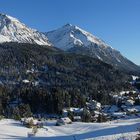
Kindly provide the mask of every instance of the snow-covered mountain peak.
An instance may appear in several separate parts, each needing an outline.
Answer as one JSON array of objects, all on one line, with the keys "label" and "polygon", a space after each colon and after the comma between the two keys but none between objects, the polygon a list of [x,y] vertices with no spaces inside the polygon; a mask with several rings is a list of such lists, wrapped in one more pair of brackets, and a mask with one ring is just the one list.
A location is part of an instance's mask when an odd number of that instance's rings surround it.
[{"label": "snow-covered mountain peak", "polygon": [[46,35],[51,43],[56,47],[68,52],[76,53],[80,54],[85,55],[99,59],[114,66],[118,68],[118,67],[122,69],[126,69],[131,71],[136,70],[136,71],[139,70],[139,67],[130,61],[126,58],[118,51],[114,49],[108,45],[102,40],[90,33],[84,30],[77,26],[71,24],[67,24],[57,29],[46,33]]},{"label": "snow-covered mountain peak", "polygon": [[3,22],[7,20],[11,21],[12,22],[19,22],[19,20],[15,18],[5,14],[0,13],[0,20],[2,21],[3,19]]},{"label": "snow-covered mountain peak", "polygon": [[22,23],[17,19],[8,15],[4,14],[0,14],[0,42],[11,42],[28,43],[32,43],[42,45],[46,45],[51,46],[51,45],[48,40],[48,39],[45,35],[41,33],[36,30],[32,29],[28,27],[24,24]]},{"label": "snow-covered mountain peak", "polygon": [[74,26],[72,24],[68,23],[63,26],[64,27],[69,27]]},{"label": "snow-covered mountain peak", "polygon": [[106,48],[111,48],[106,44],[105,43],[105,42],[88,32],[84,30],[77,26],[71,24],[67,24],[58,29],[53,31],[49,32],[46,34],[50,41],[57,47],[64,50],[67,50],[76,46],[78,47],[82,46],[80,47],[89,47],[94,44],[98,45],[103,48],[105,49]]}]

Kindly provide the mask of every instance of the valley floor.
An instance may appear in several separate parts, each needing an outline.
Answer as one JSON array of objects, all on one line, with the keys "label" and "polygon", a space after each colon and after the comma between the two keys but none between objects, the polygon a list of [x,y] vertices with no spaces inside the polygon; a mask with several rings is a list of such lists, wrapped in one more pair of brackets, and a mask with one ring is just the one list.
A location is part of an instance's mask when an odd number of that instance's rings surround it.
[{"label": "valley floor", "polygon": [[0,121],[0,140],[79,140],[83,139],[96,140],[124,140],[123,138],[125,137],[125,140],[132,140],[136,140],[135,139],[137,132],[137,128],[140,127],[140,118],[134,118],[136,119],[122,120],[115,121],[103,123],[86,123],[76,122],[68,125],[60,126],[55,126],[55,121],[47,121],[46,125],[42,128],[38,130],[36,136],[28,138],[28,133],[32,131],[32,129],[27,128],[23,126],[22,125],[19,121],[17,121],[9,119],[4,119]]}]

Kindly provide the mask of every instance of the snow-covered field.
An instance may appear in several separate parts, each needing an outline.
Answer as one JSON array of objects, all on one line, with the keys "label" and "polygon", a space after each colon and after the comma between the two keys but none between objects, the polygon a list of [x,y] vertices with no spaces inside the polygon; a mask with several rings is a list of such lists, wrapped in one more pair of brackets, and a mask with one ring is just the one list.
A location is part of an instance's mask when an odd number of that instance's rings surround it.
[{"label": "snow-covered field", "polygon": [[119,140],[123,140],[125,139],[121,139],[124,137],[128,138],[126,140],[135,140],[135,136],[137,133],[137,128],[140,127],[140,118],[136,118],[138,119],[120,120],[115,122],[99,123],[86,123],[76,122],[68,125],[60,126],[54,126],[55,121],[48,121],[46,126],[43,128],[39,129],[35,137],[28,138],[27,134],[32,131],[32,129],[26,128],[23,126],[22,126],[20,122],[9,119],[5,119],[0,121],[0,140],[79,140],[83,139],[96,140],[118,140],[120,138]]}]

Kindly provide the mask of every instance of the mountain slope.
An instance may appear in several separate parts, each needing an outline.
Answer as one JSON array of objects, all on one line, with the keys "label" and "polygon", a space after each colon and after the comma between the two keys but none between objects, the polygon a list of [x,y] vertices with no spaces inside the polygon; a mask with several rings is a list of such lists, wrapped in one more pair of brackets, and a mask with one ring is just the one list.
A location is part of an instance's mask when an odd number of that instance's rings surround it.
[{"label": "mountain slope", "polygon": [[41,45],[46,45],[51,46],[51,45],[48,40],[46,36],[45,36],[41,33],[36,30],[30,28],[25,25],[15,18],[12,17],[4,14],[0,14],[0,43],[5,42],[12,42],[29,43],[35,43]]},{"label": "mountain slope", "polygon": [[90,56],[96,58],[113,65],[114,66],[121,69],[126,70],[130,72],[136,72],[140,70],[140,67],[139,67],[132,62],[126,58],[118,51],[107,45],[105,42],[91,34],[76,26],[70,24],[66,24],[66,25],[56,30],[46,33],[46,37],[47,36],[49,40],[54,46],[66,51],[71,52],[77,53]]},{"label": "mountain slope", "polygon": [[[46,47],[35,44],[31,44],[23,43],[25,44],[17,43],[4,43],[0,45],[0,87],[2,103],[7,101],[7,108],[10,102],[14,100],[24,103],[29,104],[31,109],[33,113],[46,111],[49,113],[57,113],[64,107],[70,106],[81,107],[85,106],[85,98],[92,98],[104,104],[108,104],[111,99],[109,95],[110,93],[115,92],[117,93],[123,90],[128,90],[132,87],[129,82],[131,80],[131,76],[128,75],[115,69],[110,65],[103,62],[97,59],[90,57],[72,53],[66,53],[62,51],[56,50],[53,48]],[[18,99],[20,95],[20,100]],[[10,96],[10,101],[8,100]]]}]

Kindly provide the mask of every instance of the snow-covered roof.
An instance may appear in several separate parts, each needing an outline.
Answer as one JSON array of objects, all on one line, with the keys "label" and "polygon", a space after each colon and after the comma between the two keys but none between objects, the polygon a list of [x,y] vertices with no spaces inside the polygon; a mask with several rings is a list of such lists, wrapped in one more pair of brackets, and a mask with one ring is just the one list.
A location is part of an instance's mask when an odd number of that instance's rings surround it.
[{"label": "snow-covered roof", "polygon": [[23,83],[29,83],[30,81],[26,79],[22,80]]},{"label": "snow-covered roof", "polygon": [[91,100],[88,104],[88,102],[86,103],[89,108],[92,109],[100,109],[101,107],[101,103],[100,103],[95,100]]},{"label": "snow-covered roof", "polygon": [[79,113],[83,112],[83,108],[76,108],[72,107],[68,109],[70,111],[75,113]]},{"label": "snow-covered roof", "polygon": [[132,74],[132,79],[135,80],[140,77],[133,75]]},{"label": "snow-covered roof", "polygon": [[68,124],[72,122],[70,118],[68,117],[63,117],[65,118],[61,118],[56,121],[59,123],[61,123]]},{"label": "snow-covered roof", "polygon": [[130,99],[126,101],[125,100],[125,105],[129,106],[134,105],[135,101],[131,99]]}]

